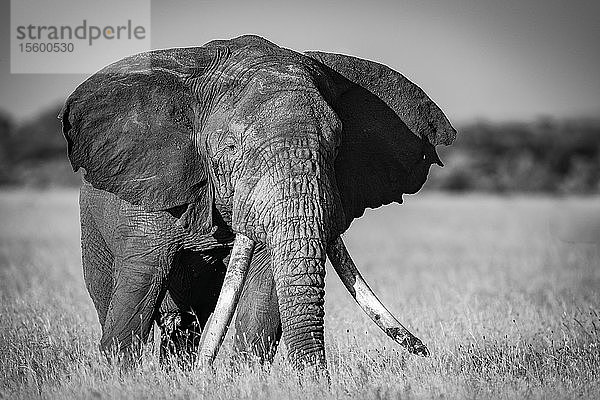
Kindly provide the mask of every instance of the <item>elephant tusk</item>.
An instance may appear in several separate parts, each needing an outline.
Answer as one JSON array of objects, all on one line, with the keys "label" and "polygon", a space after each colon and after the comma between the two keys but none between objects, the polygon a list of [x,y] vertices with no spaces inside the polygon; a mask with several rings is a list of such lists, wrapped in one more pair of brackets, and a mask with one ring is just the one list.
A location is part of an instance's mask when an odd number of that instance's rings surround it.
[{"label": "elephant tusk", "polygon": [[329,246],[327,252],[329,258],[338,275],[348,290],[365,313],[391,338],[405,348],[411,353],[423,356],[428,356],[429,352],[426,346],[403,326],[386,308],[376,296],[365,281],[354,263],[347,250],[341,237],[338,236]]},{"label": "elephant tusk", "polygon": [[235,311],[248,270],[252,255],[255,246],[255,242],[246,236],[241,234],[236,234],[236,236],[224,280],[215,309],[202,335],[202,339],[198,356],[198,364],[201,366],[211,365],[217,355],[219,348],[227,332],[228,327]]}]

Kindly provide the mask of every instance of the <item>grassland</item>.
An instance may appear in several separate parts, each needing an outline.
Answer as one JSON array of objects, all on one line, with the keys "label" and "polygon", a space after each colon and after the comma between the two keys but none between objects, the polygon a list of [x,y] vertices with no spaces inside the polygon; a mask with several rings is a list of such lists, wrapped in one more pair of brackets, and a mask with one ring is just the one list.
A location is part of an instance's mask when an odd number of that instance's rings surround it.
[{"label": "grassland", "polygon": [[0,192],[0,398],[315,398],[441,398],[600,398],[600,202],[598,198],[545,198],[427,195],[409,197],[404,206],[392,206],[370,213],[354,223],[344,240],[370,284],[395,314],[428,344],[433,356],[427,359],[409,356],[385,337],[357,307],[330,268],[327,283],[326,338],[331,383],[298,379],[286,363],[282,350],[270,369],[233,362],[228,340],[212,372],[184,371],[175,368],[163,369],[150,349],[141,368],[125,374],[104,362],[97,349],[100,331],[95,312],[85,289],[80,268],[77,196],[75,191],[27,192]]}]

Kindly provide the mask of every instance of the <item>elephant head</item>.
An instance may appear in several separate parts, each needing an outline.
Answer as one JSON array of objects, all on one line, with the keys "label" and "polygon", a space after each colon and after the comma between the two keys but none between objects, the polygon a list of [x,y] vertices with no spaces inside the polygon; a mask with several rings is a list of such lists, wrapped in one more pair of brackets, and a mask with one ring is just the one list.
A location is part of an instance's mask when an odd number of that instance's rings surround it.
[{"label": "elephant head", "polygon": [[217,215],[224,219],[236,236],[222,293],[204,338],[201,354],[210,361],[217,351],[235,307],[255,242],[265,243],[271,255],[283,331],[290,358],[295,364],[325,364],[323,329],[325,260],[327,255],[357,301],[386,333],[415,353],[426,353],[425,347],[392,317],[369,289],[345,249],[340,236],[365,209],[401,201],[404,193],[416,193],[425,182],[431,163],[440,163],[433,146],[452,143],[456,133],[443,113],[423,91],[400,74],[380,64],[343,55],[315,52],[302,54],[282,48],[257,36],[245,36],[230,40],[211,42],[202,47],[159,50],[128,57],[104,68],[80,85],[67,101],[62,112],[63,130],[68,143],[68,154],[74,169],[85,168],[87,180],[96,187],[110,192],[149,211],[170,210],[188,230],[211,235]]}]

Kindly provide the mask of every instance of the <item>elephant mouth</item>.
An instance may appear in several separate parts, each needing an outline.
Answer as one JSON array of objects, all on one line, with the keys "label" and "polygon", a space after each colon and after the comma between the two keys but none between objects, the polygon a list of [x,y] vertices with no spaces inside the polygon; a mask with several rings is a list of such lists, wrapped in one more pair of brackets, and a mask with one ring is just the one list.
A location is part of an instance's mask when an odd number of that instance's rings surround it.
[{"label": "elephant mouth", "polygon": [[[377,297],[362,276],[349,254],[341,237],[337,236],[329,245],[327,249],[327,254],[336,272],[345,286],[358,304],[369,317],[393,340],[413,354],[428,356],[429,352],[426,346],[396,319]],[[238,232],[235,239],[233,248],[221,291],[213,314],[202,335],[198,360],[199,366],[206,366],[211,364],[215,358],[226,333],[236,308],[249,267],[253,251],[256,244],[253,240]]]}]

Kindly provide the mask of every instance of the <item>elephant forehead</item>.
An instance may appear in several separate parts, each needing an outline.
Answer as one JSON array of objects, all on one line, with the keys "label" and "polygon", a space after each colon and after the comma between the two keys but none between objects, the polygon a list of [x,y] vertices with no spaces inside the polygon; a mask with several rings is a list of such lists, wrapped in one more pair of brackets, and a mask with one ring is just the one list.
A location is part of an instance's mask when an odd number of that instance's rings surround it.
[{"label": "elephant forehead", "polygon": [[285,131],[301,131],[305,133],[318,133],[326,131],[336,131],[340,129],[341,123],[335,113],[316,89],[308,86],[301,88],[289,89],[283,88],[275,90],[267,90],[249,95],[234,111],[233,116],[229,125],[231,130],[238,132],[247,130],[262,131],[267,131],[271,130],[274,135]]},{"label": "elephant forehead", "polygon": [[[222,129],[234,131],[246,130],[250,125],[270,126],[293,121],[297,122],[302,121],[315,123],[325,115],[332,117],[333,113],[311,80],[305,76],[301,77],[292,82],[281,74],[273,78],[272,71],[268,70],[262,70],[251,79],[235,94],[220,96],[210,109],[206,124],[214,128],[217,124]],[[288,66],[286,74],[296,74],[296,66]]]},{"label": "elephant forehead", "polygon": [[234,81],[230,83],[235,87],[234,91],[241,97],[249,95],[259,97],[263,96],[267,98],[280,91],[291,90],[305,90],[308,88],[316,88],[311,74],[301,65],[290,62],[283,62],[279,60],[267,60],[261,59],[249,67],[241,65],[242,71],[231,76]]},{"label": "elephant forehead", "polygon": [[295,52],[274,45],[266,46],[261,43],[255,43],[236,49],[230,53],[227,59],[217,65],[213,71],[211,78],[219,82],[218,84],[235,91],[243,91],[247,85],[260,85],[266,87],[288,87],[298,85],[306,85],[312,82],[310,63],[307,58]]},{"label": "elephant forehead", "polygon": [[283,60],[285,61],[272,64],[267,64],[262,68],[256,69],[253,78],[254,81],[261,84],[267,89],[275,89],[312,86],[313,84],[312,78],[303,65]]}]

